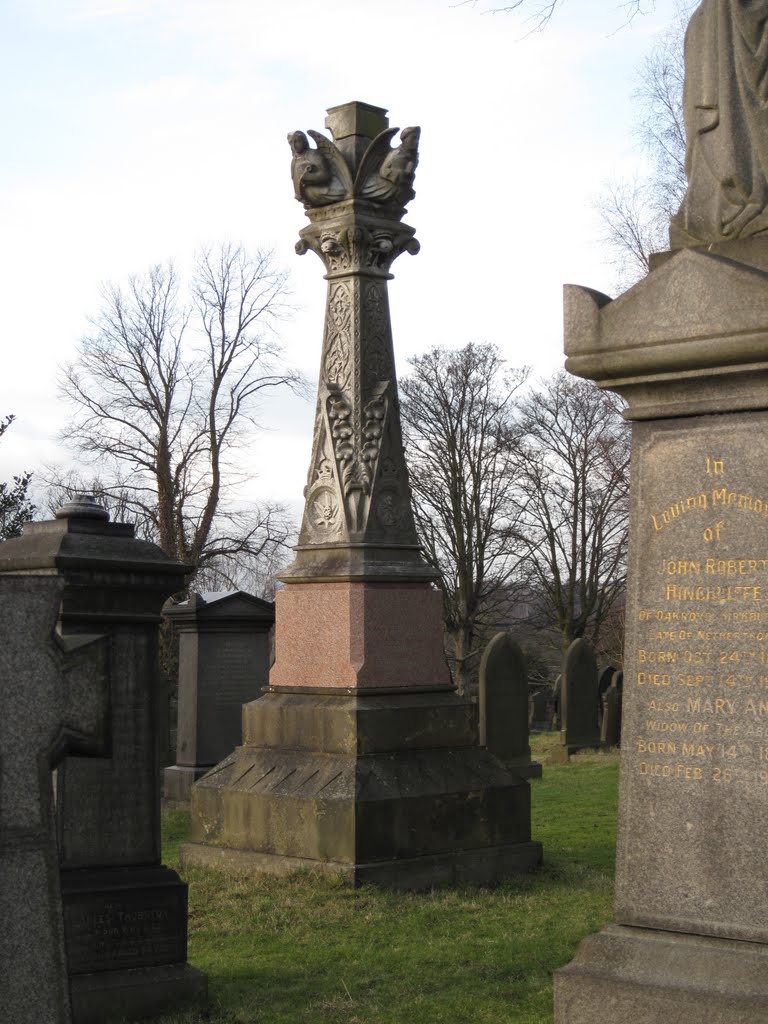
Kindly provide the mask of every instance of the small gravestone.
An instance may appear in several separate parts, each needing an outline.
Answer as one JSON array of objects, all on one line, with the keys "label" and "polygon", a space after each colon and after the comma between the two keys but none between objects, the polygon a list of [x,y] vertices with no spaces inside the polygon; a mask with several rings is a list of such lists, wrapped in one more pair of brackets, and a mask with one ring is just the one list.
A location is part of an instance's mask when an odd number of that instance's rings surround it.
[{"label": "small gravestone", "polygon": [[549,714],[550,700],[548,693],[544,690],[537,690],[530,695],[529,702],[529,725],[532,730],[541,731],[548,731],[551,727],[551,719]]},{"label": "small gravestone", "polygon": [[624,674],[620,671],[615,671],[611,684],[605,692],[602,699],[601,744],[606,747],[620,747],[621,733],[622,679]]},{"label": "small gravestone", "polygon": [[188,802],[194,782],[230,754],[242,739],[242,705],[259,698],[269,682],[270,630],[274,622],[274,605],[242,591],[193,594],[183,603],[166,602],[162,612],[179,633],[179,678],[176,764],[164,770],[164,794],[167,801]]},{"label": "small gravestone", "polygon": [[541,764],[531,761],[528,728],[528,686],[525,659],[519,644],[505,631],[494,636],[485,649],[481,660],[479,678],[480,743],[510,768],[525,778],[541,777]]},{"label": "small gravestone", "polygon": [[598,719],[598,676],[594,650],[584,638],[577,638],[571,643],[564,656],[561,690],[561,744],[569,754],[581,748],[599,747],[600,743]]},{"label": "small gravestone", "polygon": [[71,1017],[53,803],[51,771],[66,753],[76,752],[84,756],[103,753],[108,742],[107,646],[104,637],[83,637],[67,642],[54,635],[64,584],[54,576],[0,576],[0,618],[3,628],[0,650],[0,923],[0,991],[2,995],[2,1019],[14,1024],[69,1024]]},{"label": "small gravestone", "polygon": [[613,680],[616,669],[614,665],[609,665],[601,669],[598,675],[597,693],[598,695],[598,721],[601,726],[603,711],[603,699]]}]

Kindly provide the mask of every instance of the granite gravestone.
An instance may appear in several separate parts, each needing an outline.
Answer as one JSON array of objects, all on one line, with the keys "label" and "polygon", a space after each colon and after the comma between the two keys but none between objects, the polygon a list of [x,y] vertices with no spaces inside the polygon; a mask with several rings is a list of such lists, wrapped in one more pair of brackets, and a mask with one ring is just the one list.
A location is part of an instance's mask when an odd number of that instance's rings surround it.
[{"label": "granite gravestone", "polygon": [[603,697],[613,681],[616,670],[615,666],[609,665],[600,670],[598,677],[597,689],[598,697],[598,712],[599,720],[602,721],[602,711]]},{"label": "granite gravestone", "polygon": [[620,793],[614,922],[582,943],[573,962],[554,976],[556,1024],[600,1024],[631,1020],[639,1024],[681,1024],[698,1019],[724,1024],[756,1024],[768,1020],[768,892],[764,848],[768,811],[768,494],[766,483],[768,404],[768,109],[761,98],[768,65],[768,25],[763,4],[706,0],[693,15],[686,40],[686,114],[688,194],[670,232],[674,251],[656,256],[648,276],[615,301],[586,288],[566,288],[566,347],[568,369],[624,396],[633,427]]},{"label": "granite gravestone", "polygon": [[302,866],[384,886],[418,888],[459,880],[488,883],[540,863],[541,847],[530,838],[530,788],[527,780],[509,770],[477,743],[477,708],[454,693],[443,655],[442,599],[419,548],[403,446],[388,295],[392,263],[402,254],[419,252],[414,230],[402,220],[413,196],[420,129],[390,127],[385,110],[360,101],[329,108],[326,123],[332,138],[315,131],[290,133],[292,187],[308,218],[296,247],[299,255],[312,251],[324,263],[327,297],[315,423],[296,558],[280,577],[285,585],[276,595],[275,659],[268,692],[243,708],[243,743],[192,789],[192,842],[182,848],[183,861],[281,873]]},{"label": "granite gravestone", "polygon": [[610,685],[605,691],[602,698],[602,713],[600,737],[602,746],[609,748],[619,746],[621,741],[622,676],[622,671],[615,671]]},{"label": "granite gravestone", "polygon": [[158,677],[157,629],[163,600],[182,586],[188,569],[167,558],[156,545],[135,539],[132,525],[109,523],[107,512],[86,496],[80,496],[57,511],[55,521],[27,524],[23,536],[0,544],[0,573],[41,575],[64,583],[56,629],[65,644],[77,644],[92,633],[106,634],[108,647],[109,697],[109,750],[103,757],[85,757],[69,752],[58,764],[56,818],[63,913],[73,1021],[77,1024],[96,1024],[115,1012],[135,1016],[158,1012],[184,999],[205,994],[206,977],[186,964],[187,917],[186,906],[187,887],[175,872],[161,864],[156,682]]},{"label": "granite gravestone", "polygon": [[564,656],[561,689],[560,715],[561,719],[561,744],[569,754],[581,748],[599,747],[600,743],[598,719],[598,675],[594,651],[589,643],[582,638],[576,638],[569,646]]},{"label": "granite gravestone", "polygon": [[509,769],[526,778],[540,777],[542,773],[541,764],[531,761],[528,726],[528,684],[525,658],[519,644],[506,632],[499,632],[489,642],[482,655],[479,674],[480,743],[503,762]]},{"label": "granite gravestone", "polygon": [[552,700],[550,694],[545,690],[541,689],[533,692],[529,698],[529,726],[531,730],[542,731],[547,731],[551,729],[552,725]]},{"label": "granite gravestone", "polygon": [[192,784],[231,752],[242,740],[242,706],[260,696],[269,683],[270,631],[274,622],[274,605],[242,591],[193,594],[183,602],[166,602],[162,612],[179,634],[179,673],[176,764],[164,770],[164,795],[167,801],[184,803],[189,802]]},{"label": "granite gravestone", "polygon": [[53,803],[51,771],[67,752],[77,752],[83,756],[105,754],[109,744],[107,667],[108,652],[105,638],[85,637],[66,640],[54,634],[64,583],[51,576],[0,576],[0,620],[3,626],[0,647],[0,922],[0,986],[3,1019],[16,1024],[69,1024],[71,1017]]}]

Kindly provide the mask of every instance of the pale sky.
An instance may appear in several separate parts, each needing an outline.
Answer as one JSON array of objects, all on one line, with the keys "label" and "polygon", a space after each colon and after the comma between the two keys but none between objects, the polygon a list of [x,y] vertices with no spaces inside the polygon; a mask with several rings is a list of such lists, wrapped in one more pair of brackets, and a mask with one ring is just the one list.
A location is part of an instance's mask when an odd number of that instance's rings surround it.
[{"label": "pale sky", "polygon": [[[5,0],[0,0],[0,130],[5,141],[0,171],[0,268],[3,344],[0,414],[14,413],[18,420],[0,443],[0,480],[68,457],[55,440],[69,413],[56,394],[57,367],[70,357],[98,306],[100,282],[124,278],[170,256],[183,264],[201,243],[229,240],[275,248],[279,263],[291,269],[295,317],[282,331],[287,357],[316,381],[326,292],[321,262],[312,254],[298,258],[293,247],[306,216],[293,196],[287,131],[324,128],[325,108],[356,99],[388,108],[391,126],[421,125],[420,163],[406,221],[417,229],[422,253],[397,260],[390,295],[399,376],[407,373],[407,358],[437,343],[458,347],[469,341],[495,342],[511,365],[530,363],[543,375],[562,366],[562,284],[572,281],[612,293],[613,279],[591,203],[605,178],[634,170],[641,161],[630,133],[634,76],[645,51],[673,16],[674,0],[661,0],[624,28],[620,0],[565,0],[545,32],[530,34],[521,14],[483,14],[494,0],[458,7],[448,0]],[[264,413],[272,430],[257,436],[243,467],[259,475],[253,493],[298,506],[309,459],[314,402],[281,400]]]}]

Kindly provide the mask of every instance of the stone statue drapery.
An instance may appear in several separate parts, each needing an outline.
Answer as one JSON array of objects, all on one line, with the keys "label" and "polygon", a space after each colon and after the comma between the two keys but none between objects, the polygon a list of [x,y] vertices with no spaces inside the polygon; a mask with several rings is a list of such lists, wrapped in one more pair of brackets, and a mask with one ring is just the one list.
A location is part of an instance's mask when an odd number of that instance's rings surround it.
[{"label": "stone statue drapery", "polygon": [[686,160],[688,190],[670,228],[671,248],[699,245],[768,233],[768,4],[763,0],[704,0],[693,14],[686,34],[684,108],[687,143]]}]

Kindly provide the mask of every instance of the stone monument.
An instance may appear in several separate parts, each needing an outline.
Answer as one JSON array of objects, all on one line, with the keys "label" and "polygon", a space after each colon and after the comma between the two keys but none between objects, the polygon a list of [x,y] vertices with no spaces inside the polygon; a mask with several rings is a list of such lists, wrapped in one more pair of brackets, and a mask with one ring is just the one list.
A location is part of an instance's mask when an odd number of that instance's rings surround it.
[{"label": "stone monument", "polygon": [[480,743],[498,758],[512,771],[526,778],[539,778],[542,774],[541,764],[532,761],[529,740],[529,705],[527,672],[525,658],[521,647],[508,632],[499,632],[488,643],[482,655],[479,673],[479,701]]},{"label": "stone monument", "polygon": [[175,872],[161,864],[157,704],[158,655],[157,634],[163,600],[183,586],[188,568],[167,558],[156,545],[135,539],[132,525],[108,522],[108,513],[87,496],[80,496],[57,511],[55,521],[27,523],[23,536],[0,544],[0,582],[8,572],[15,577],[51,579],[62,586],[56,630],[64,645],[78,645],[94,634],[104,634],[108,651],[109,746],[103,756],[82,756],[76,746],[64,755],[57,768],[56,802],[60,879],[73,1020],[76,1024],[96,1024],[116,1012],[133,1018],[159,1011],[206,992],[206,977],[187,964],[187,887]]},{"label": "stone monument", "polygon": [[418,252],[414,229],[402,223],[418,160],[419,128],[404,128],[397,146],[384,109],[360,102],[330,108],[326,122],[333,140],[317,132],[289,134],[294,192],[311,222],[301,230],[297,253],[314,252],[325,266],[328,291],[314,434],[299,543],[276,600],[276,657],[267,694],[244,708],[243,745],[195,785],[192,797],[193,843],[183,847],[183,861],[271,871],[307,866],[382,885],[416,887],[460,879],[488,882],[540,862],[541,846],[531,842],[529,782],[509,772],[477,743],[477,710],[452,691],[443,653],[441,597],[434,585],[435,573],[422,558],[415,529],[401,431],[387,289],[391,264],[401,254]]},{"label": "stone monument", "polygon": [[605,691],[602,698],[602,714],[600,735],[601,745],[607,748],[620,746],[621,740],[621,718],[623,675],[622,670],[614,671],[612,680],[610,685]]},{"label": "stone monument", "polygon": [[583,748],[600,747],[600,731],[598,721],[599,698],[598,693],[598,673],[594,651],[590,644],[582,638],[574,639],[564,654],[561,687],[561,702],[560,706],[561,726],[560,742],[569,754]]},{"label": "stone monument", "polygon": [[274,623],[274,605],[242,591],[196,593],[177,603],[170,600],[163,607],[163,616],[172,622],[179,635],[179,670],[176,748],[176,764],[163,770],[165,801],[189,803],[192,784],[233,750],[242,740],[242,705],[257,698],[269,682],[270,631]]},{"label": "stone monument", "polygon": [[693,17],[686,42],[686,107],[689,190],[670,233],[674,251],[657,256],[647,277],[615,301],[583,287],[565,289],[567,368],[626,397],[633,438],[620,793],[614,922],[583,942],[572,963],[554,975],[556,1024],[681,1023],[697,1018],[724,1024],[754,1024],[768,1020],[768,899],[764,847],[768,818],[768,497],[766,474],[768,415],[768,259],[766,161],[768,110],[762,98],[768,61],[768,25],[763,4],[716,0],[702,4]]},{"label": "stone monument", "polygon": [[62,580],[46,576],[1,575],[0,580],[0,620],[3,624],[0,648],[0,942],[0,985],[3,1018],[16,1024],[71,1024],[70,1002],[54,817],[51,771],[68,752],[88,756],[105,755],[109,742],[108,713],[107,645],[105,637],[64,638],[55,634],[63,588]]}]

